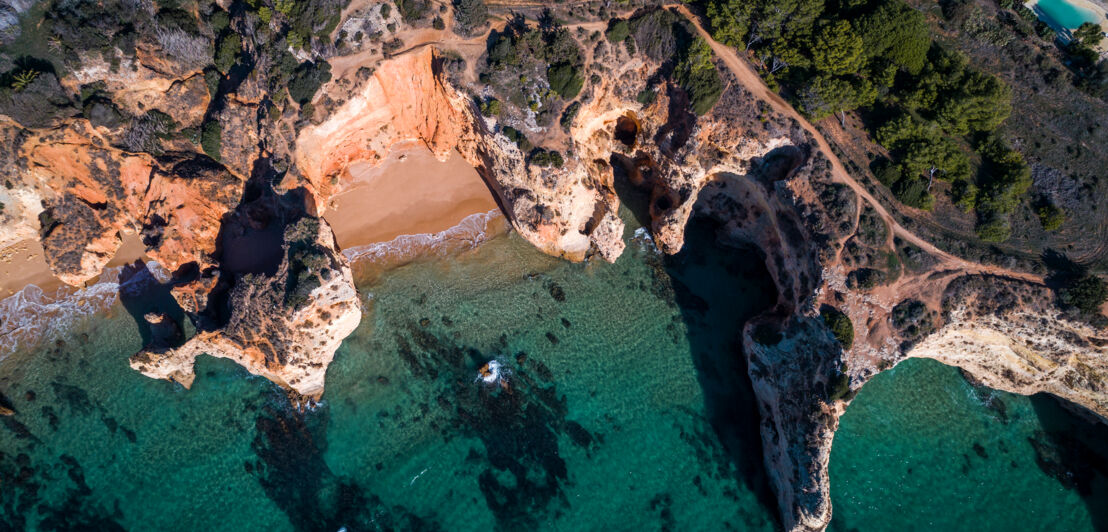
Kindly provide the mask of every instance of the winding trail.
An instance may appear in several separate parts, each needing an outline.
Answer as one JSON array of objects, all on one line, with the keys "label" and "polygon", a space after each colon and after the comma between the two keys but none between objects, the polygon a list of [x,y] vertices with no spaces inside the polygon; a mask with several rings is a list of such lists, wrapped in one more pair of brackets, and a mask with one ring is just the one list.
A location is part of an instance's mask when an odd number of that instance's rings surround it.
[{"label": "winding trail", "polygon": [[900,225],[878,200],[849,174],[823,135],[776,92],[769,88],[748,62],[741,58],[734,49],[715,40],[703,26],[699,18],[685,4],[669,4],[664,7],[675,9],[689,20],[699,34],[710,46],[716,55],[740,82],[753,96],[766,102],[776,111],[797,121],[815,140],[818,147],[831,162],[834,181],[849,186],[857,195],[865,200],[892,229],[891,233],[911,243],[937,258],[941,264],[935,269],[944,270],[961,270],[965,273],[982,273],[1014,278],[1037,283],[1043,283],[1042,276],[969,261],[955,256],[938,248],[931,243]]}]

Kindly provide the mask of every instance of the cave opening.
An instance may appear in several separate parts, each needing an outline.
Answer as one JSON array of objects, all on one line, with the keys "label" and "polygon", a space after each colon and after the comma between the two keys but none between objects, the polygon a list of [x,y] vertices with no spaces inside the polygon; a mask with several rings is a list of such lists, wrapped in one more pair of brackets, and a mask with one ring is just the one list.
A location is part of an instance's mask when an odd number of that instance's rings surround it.
[{"label": "cave opening", "polygon": [[624,115],[617,118],[614,133],[614,138],[629,148],[633,148],[635,145],[639,127],[636,121],[632,116]]}]

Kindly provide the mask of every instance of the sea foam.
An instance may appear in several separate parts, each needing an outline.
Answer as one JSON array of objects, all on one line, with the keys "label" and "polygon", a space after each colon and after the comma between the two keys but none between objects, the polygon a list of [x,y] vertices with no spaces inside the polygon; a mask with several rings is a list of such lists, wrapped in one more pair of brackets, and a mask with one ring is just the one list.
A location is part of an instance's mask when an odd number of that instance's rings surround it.
[{"label": "sea foam", "polygon": [[381,266],[397,266],[420,257],[440,257],[474,248],[498,234],[497,223],[504,216],[496,209],[483,213],[477,213],[467,216],[455,226],[440,232],[402,235],[390,241],[358,246],[343,250],[343,255],[354,265],[369,263]]}]

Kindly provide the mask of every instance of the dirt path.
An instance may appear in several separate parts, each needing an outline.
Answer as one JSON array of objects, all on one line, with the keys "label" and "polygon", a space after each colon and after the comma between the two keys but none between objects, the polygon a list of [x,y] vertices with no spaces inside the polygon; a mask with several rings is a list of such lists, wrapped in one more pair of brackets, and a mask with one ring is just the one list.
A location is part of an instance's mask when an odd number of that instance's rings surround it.
[{"label": "dirt path", "polygon": [[822,134],[779,95],[768,87],[748,62],[741,58],[732,47],[717,42],[702,25],[698,17],[682,4],[670,4],[665,7],[675,8],[693,24],[699,34],[711,47],[716,55],[731,71],[742,85],[756,97],[766,102],[778,112],[797,121],[815,140],[818,147],[831,162],[833,179],[850,187],[857,195],[865,200],[892,229],[892,234],[915,245],[938,259],[940,263],[937,269],[957,269],[969,273],[984,273],[1016,278],[1041,283],[1043,277],[1035,275],[967,261],[944,251],[898,224],[892,216],[877,199],[848,173]]}]

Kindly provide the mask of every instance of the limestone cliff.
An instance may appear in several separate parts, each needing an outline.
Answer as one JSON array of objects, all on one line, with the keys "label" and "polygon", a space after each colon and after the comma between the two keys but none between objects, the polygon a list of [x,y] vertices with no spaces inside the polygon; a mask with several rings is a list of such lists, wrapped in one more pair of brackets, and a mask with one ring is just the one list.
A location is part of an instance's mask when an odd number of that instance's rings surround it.
[{"label": "limestone cliff", "polygon": [[572,260],[582,260],[593,250],[611,262],[623,251],[622,224],[617,215],[618,198],[602,176],[589,175],[583,163],[574,162],[561,169],[546,169],[525,163],[522,152],[504,136],[494,134],[471,100],[445,81],[440,59],[433,47],[424,47],[380,62],[371,76],[319,124],[304,129],[296,139],[296,165],[316,199],[317,210],[322,211],[327,198],[352,178],[350,173],[357,165],[377,165],[398,142],[415,141],[423,143],[443,161],[454,149],[475,168],[495,194],[513,226],[527,240],[545,252]]},{"label": "limestone cliff", "polygon": [[173,380],[189,387],[194,379],[193,365],[196,357],[202,354],[233,360],[254,374],[262,376],[305,397],[318,399],[323,394],[326,369],[341,341],[356,328],[361,318],[361,302],[354,287],[350,267],[337,249],[333,234],[324,219],[305,217],[285,229],[282,248],[283,258],[274,274],[240,274],[229,296],[231,315],[227,323],[219,329],[200,332],[178,347],[148,348],[130,358],[131,366],[147,376]]},{"label": "limestone cliff", "polygon": [[[972,263],[949,256],[904,230],[843,169],[814,130],[780,100],[761,100],[731,70],[741,63],[718,59],[726,88],[712,111],[697,117],[685,109],[682,91],[664,80],[651,87],[655,65],[641,57],[629,58],[619,48],[601,44],[593,53],[611,71],[590,92],[571,130],[575,150],[594,172],[624,171],[631,182],[650,191],[648,210],[655,243],[667,254],[681,250],[685,225],[691,215],[709,216],[720,223],[722,241],[757,246],[779,291],[776,307],[747,323],[743,335],[750,376],[758,401],[765,461],[786,530],[824,530],[832,517],[827,469],[834,432],[851,396],[871,377],[909,356],[927,356],[964,369],[989,386],[1018,393],[1050,392],[1108,418],[1108,388],[1104,387],[1106,334],[1064,318],[1053,302],[1053,294],[1036,277]],[[842,312],[852,321],[856,340],[845,348],[833,335],[820,314]],[[637,101],[644,87],[657,95],[649,106]]]}]

